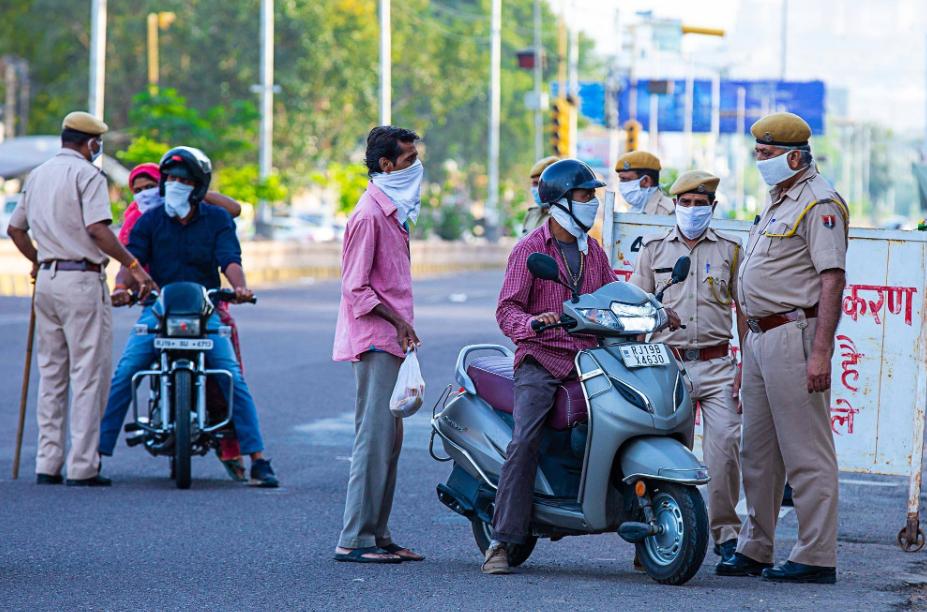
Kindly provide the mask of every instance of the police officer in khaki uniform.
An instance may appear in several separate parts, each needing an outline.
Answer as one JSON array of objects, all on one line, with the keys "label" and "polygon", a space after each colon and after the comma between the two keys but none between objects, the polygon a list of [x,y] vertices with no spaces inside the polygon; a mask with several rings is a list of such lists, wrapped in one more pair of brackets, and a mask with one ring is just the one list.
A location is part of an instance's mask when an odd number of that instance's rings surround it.
[{"label": "police officer in khaki uniform", "polygon": [[619,180],[619,191],[632,212],[656,215],[668,215],[674,213],[674,205],[673,200],[665,195],[659,187],[659,179],[661,168],[660,160],[655,156],[645,151],[635,151],[626,153],[619,158],[615,167]]},{"label": "police officer in khaki uniform", "polygon": [[550,216],[549,205],[542,203],[539,195],[538,188],[541,174],[547,167],[560,160],[558,156],[550,156],[538,160],[531,169],[529,174],[530,180],[530,188],[534,204],[527,211],[523,224],[522,233],[523,236],[528,234],[542,225]]},{"label": "police officer in khaki uniform", "polygon": [[[668,344],[684,365],[692,385],[692,398],[699,402],[703,421],[703,454],[711,476],[708,486],[709,520],[716,553],[724,559],[733,557],[741,523],[736,511],[740,488],[740,470],[739,449],[741,422],[738,403],[739,375],[730,351],[733,322],[732,306],[738,265],[744,258],[739,239],[715,231],[709,227],[715,206],[715,195],[720,179],[707,172],[691,171],[680,175],[669,191],[675,198],[676,228],[645,237],[630,282],[653,294],[669,284],[674,264],[683,255],[691,258],[691,273],[685,281],[666,289],[664,304],[675,312],[686,327],[672,331],[664,330],[655,334],[654,341]],[[745,319],[737,312],[737,322],[741,338],[746,329]]]},{"label": "police officer in khaki uniform", "polygon": [[[112,344],[110,304],[105,272],[108,256],[131,268],[145,295],[154,287],[149,276],[120,244],[110,229],[111,213],[105,175],[91,163],[102,153],[102,134],[108,130],[106,124],[86,112],[72,112],[64,118],[62,129],[62,149],[51,159],[34,170],[25,181],[22,197],[9,222],[8,233],[22,254],[31,261],[36,275],[35,308],[40,381],[37,414],[39,434],[36,468],[37,484],[61,484],[61,469],[65,463],[66,431],[70,431],[70,446],[66,462],[68,486],[107,486],[110,480],[100,477],[98,447],[100,423],[109,388]],[[28,234],[30,229],[36,241],[35,247]],[[67,409],[70,385],[71,409]]]},{"label": "police officer in khaki uniform", "polygon": [[[768,581],[835,583],[838,498],[838,470],[830,417],[831,360],[844,287],[849,211],[831,184],[816,171],[809,144],[810,128],[804,120],[791,113],[774,113],[752,125],[758,170],[771,188],[767,205],[752,227],[737,285],[739,305],[746,315],[749,329],[743,348],[743,432],[741,458],[748,515],[742,527],[735,558],[717,565],[719,575],[760,575]],[[788,561],[772,569],[774,538],[783,484],[786,477],[792,486],[800,533]]]}]

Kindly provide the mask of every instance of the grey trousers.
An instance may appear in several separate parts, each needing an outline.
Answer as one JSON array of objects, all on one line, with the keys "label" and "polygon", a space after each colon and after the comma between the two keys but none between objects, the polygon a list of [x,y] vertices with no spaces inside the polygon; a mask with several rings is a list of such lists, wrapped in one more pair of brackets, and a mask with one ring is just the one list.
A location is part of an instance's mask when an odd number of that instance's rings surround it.
[{"label": "grey trousers", "polygon": [[533,503],[533,494],[539,457],[539,450],[544,424],[552,407],[557,389],[561,382],[531,357],[527,357],[515,371],[515,381],[514,426],[513,437],[507,448],[506,459],[501,471],[493,519],[493,538],[499,542],[521,544],[528,537]]},{"label": "grey trousers", "polygon": [[362,548],[388,545],[393,542],[387,525],[391,509],[396,481],[397,466],[402,444],[403,430],[402,419],[394,417],[389,409],[389,402],[402,360],[395,356],[382,352],[365,352],[359,362],[353,363],[356,386],[355,434],[342,530],[338,545],[345,548]]}]

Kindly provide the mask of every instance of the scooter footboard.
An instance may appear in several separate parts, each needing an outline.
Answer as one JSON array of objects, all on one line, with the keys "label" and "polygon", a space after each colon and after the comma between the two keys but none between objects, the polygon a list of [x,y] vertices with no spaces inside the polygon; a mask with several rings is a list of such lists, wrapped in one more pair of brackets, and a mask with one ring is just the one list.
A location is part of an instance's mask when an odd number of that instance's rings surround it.
[{"label": "scooter footboard", "polygon": [[688,448],[674,438],[653,436],[642,436],[628,441],[620,451],[620,462],[622,470],[623,481],[629,484],[642,478],[697,485],[704,484],[711,480],[708,470]]}]

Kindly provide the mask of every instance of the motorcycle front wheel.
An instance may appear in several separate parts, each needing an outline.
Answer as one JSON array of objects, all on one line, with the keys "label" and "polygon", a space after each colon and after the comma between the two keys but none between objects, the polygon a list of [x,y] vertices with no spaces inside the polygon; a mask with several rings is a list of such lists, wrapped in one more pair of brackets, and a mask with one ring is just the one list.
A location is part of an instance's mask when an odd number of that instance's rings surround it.
[{"label": "motorcycle front wheel", "polygon": [[193,397],[192,372],[185,370],[177,370],[174,375],[174,454],[172,466],[177,489],[188,489],[191,485],[191,412]]},{"label": "motorcycle front wheel", "polygon": [[682,585],[692,578],[701,566],[707,550],[709,531],[707,510],[702,496],[696,487],[661,482],[653,484],[651,500],[654,517],[662,532],[658,535],[648,537],[636,544],[636,552],[647,574],[658,583],[673,585]]},{"label": "motorcycle front wheel", "polygon": [[[507,544],[508,562],[511,567],[517,567],[523,564],[529,558],[533,551],[537,542],[537,537],[529,536],[523,544]],[[484,554],[489,547],[492,539],[492,530],[491,525],[478,518],[471,518],[471,525],[473,534],[480,551]]]}]

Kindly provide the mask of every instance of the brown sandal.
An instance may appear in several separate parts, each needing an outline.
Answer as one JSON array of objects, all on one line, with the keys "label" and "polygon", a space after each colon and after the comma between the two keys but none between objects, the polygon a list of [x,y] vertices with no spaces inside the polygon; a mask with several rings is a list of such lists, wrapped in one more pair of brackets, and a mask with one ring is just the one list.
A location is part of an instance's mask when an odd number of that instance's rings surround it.
[{"label": "brown sandal", "polygon": [[403,561],[421,561],[426,560],[424,556],[414,552],[410,549],[396,545],[395,543],[380,547],[385,551],[391,554],[398,556]]}]

